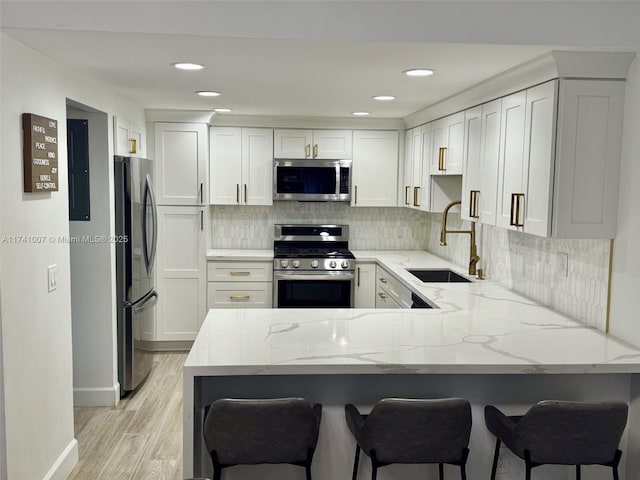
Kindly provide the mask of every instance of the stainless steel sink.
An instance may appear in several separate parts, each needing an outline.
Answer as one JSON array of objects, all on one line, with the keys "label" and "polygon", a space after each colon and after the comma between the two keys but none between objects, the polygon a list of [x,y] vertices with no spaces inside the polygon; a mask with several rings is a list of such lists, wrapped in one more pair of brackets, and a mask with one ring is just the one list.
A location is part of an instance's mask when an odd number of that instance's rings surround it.
[{"label": "stainless steel sink", "polygon": [[470,283],[471,280],[449,269],[405,269],[410,273],[423,282],[428,283]]}]

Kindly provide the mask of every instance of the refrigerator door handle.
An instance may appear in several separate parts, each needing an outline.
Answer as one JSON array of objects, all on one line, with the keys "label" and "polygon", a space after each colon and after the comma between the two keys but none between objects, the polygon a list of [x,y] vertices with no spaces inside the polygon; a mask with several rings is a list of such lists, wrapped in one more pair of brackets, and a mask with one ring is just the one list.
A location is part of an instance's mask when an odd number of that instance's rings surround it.
[{"label": "refrigerator door handle", "polygon": [[[147,271],[150,274],[153,268],[156,253],[158,232],[157,234],[157,209],[151,179],[149,175],[146,176],[145,186],[144,203],[142,219],[143,223],[143,237],[145,260]],[[149,233],[147,230],[147,224],[146,220],[148,207],[147,200],[150,201],[152,221],[152,240],[150,248],[149,246]]]},{"label": "refrigerator door handle", "polygon": [[159,295],[156,290],[152,290],[145,294],[144,296],[133,302],[125,301],[123,306],[126,308],[133,308],[137,312],[145,309],[154,305],[158,302]]}]

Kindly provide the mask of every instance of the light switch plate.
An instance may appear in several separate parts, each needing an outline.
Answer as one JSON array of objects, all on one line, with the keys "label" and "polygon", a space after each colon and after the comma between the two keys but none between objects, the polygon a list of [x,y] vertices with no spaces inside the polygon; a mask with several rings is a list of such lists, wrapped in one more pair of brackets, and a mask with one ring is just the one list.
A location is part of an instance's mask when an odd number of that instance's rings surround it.
[{"label": "light switch plate", "polygon": [[58,284],[57,275],[57,264],[54,264],[47,267],[47,276],[48,292],[51,292],[57,289],[57,282]]}]

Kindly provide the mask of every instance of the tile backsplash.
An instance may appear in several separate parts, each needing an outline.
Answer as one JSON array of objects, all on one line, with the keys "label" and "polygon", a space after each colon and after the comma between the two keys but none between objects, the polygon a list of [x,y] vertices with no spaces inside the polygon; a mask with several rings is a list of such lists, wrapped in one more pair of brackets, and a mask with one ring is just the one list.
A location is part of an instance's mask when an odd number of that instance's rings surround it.
[{"label": "tile backsplash", "polygon": [[[477,229],[478,252],[481,258],[477,268],[484,268],[485,276],[600,330],[605,330],[609,269],[610,240],[573,240],[544,238],[478,224]],[[345,203],[319,203],[277,202],[272,206],[210,206],[210,248],[270,249],[273,245],[273,226],[277,223],[344,223],[350,225],[350,248],[371,250],[416,249],[426,250],[466,268],[469,260],[469,234],[448,234],[446,247],[440,247],[441,214],[420,212],[403,208],[354,208]],[[448,229],[468,229],[468,222],[460,220],[460,214],[453,211],[448,216]],[[562,262],[566,264],[566,275],[561,266]],[[565,253],[567,261],[561,261]]]},{"label": "tile backsplash", "polygon": [[[477,267],[484,269],[485,276],[499,282],[503,285],[549,306],[600,330],[605,331],[609,272],[610,240],[550,239],[483,225],[477,225],[477,244],[481,259]],[[462,266],[468,265],[469,253],[469,235],[452,234],[447,236],[447,247],[440,247],[441,214],[427,214],[427,250]],[[459,212],[448,215],[447,229],[469,229],[468,222],[460,220]]]},{"label": "tile backsplash", "polygon": [[327,203],[317,202],[275,202],[273,206],[209,206],[210,222],[210,248],[229,248],[268,249],[273,247],[274,224],[297,223],[307,223],[348,224],[350,228],[350,239],[349,244],[351,249],[377,249],[381,250],[398,249],[425,249],[427,219],[424,213],[401,208],[351,208],[348,203],[331,202]]}]

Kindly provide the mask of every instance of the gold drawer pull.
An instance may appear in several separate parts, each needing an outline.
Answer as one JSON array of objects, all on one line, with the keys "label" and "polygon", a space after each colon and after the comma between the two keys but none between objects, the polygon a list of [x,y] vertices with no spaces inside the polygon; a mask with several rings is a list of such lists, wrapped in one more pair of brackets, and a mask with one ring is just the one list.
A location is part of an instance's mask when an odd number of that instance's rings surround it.
[{"label": "gold drawer pull", "polygon": [[404,200],[405,205],[409,205],[408,194],[408,190],[412,187],[408,186],[405,186],[405,202]]},{"label": "gold drawer pull", "polygon": [[478,211],[478,194],[481,192],[478,190],[470,190],[470,196],[469,217],[472,218],[479,218]]},{"label": "gold drawer pull", "polygon": [[384,293],[379,293],[380,298],[384,298],[383,299],[387,298],[387,295]]},{"label": "gold drawer pull", "polygon": [[319,148],[318,144],[315,144],[314,147],[314,158],[317,157],[318,157],[319,153]]},{"label": "gold drawer pull", "polygon": [[510,224],[511,226],[522,227],[525,225],[520,218],[521,203],[524,209],[524,201],[525,193],[513,193],[511,200],[511,207]]},{"label": "gold drawer pull", "polygon": [[250,296],[248,295],[232,295],[229,297],[231,301],[250,300]]},{"label": "gold drawer pull", "polygon": [[250,272],[246,271],[231,271],[230,274],[232,276],[249,276],[250,274]]},{"label": "gold drawer pull", "polygon": [[135,138],[131,138],[128,140],[130,145],[129,153],[133,153],[133,154],[137,153],[137,141]]},{"label": "gold drawer pull", "polygon": [[307,144],[305,148],[305,157],[309,157],[311,154],[311,145],[309,144]]},{"label": "gold drawer pull", "polygon": [[419,192],[421,187],[417,186],[418,187],[414,187],[414,191],[413,206],[416,207],[420,207],[420,205],[418,202]]},{"label": "gold drawer pull", "polygon": [[445,155],[447,148],[448,147],[440,147],[439,149],[438,170],[440,171],[444,171],[446,170],[445,163]]},{"label": "gold drawer pull", "polygon": [[382,277],[378,279],[381,280],[379,281],[386,284],[387,283],[387,279]]}]

